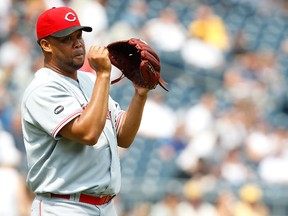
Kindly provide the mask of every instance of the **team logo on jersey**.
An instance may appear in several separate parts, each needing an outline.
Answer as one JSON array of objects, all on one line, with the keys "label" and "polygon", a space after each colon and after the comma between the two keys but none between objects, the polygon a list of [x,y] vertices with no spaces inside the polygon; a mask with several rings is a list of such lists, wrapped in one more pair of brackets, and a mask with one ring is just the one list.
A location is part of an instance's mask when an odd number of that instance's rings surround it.
[{"label": "team logo on jersey", "polygon": [[74,22],[76,19],[76,15],[71,12],[68,12],[65,17],[65,21],[66,20],[70,22]]},{"label": "team logo on jersey", "polygon": [[61,105],[57,106],[54,110],[54,114],[56,114],[56,115],[60,113],[64,110],[64,107]]}]

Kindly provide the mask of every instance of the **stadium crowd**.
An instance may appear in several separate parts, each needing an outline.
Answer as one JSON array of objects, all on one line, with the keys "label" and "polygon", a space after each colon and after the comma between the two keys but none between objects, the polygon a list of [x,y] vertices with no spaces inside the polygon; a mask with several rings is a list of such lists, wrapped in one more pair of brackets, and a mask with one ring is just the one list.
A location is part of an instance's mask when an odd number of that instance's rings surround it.
[{"label": "stadium crowd", "polygon": [[[288,46],[286,36],[288,9],[286,1],[263,0],[259,1],[231,0],[183,1],[169,0],[132,0],[128,1],[108,0],[0,0],[0,180],[0,216],[28,216],[33,196],[25,184],[26,167],[25,150],[23,144],[19,109],[23,90],[32,78],[35,71],[41,66],[42,58],[40,49],[36,41],[34,25],[39,14],[46,8],[68,5],[76,10],[83,25],[90,25],[93,29],[93,33],[83,35],[87,48],[93,43],[105,45],[110,42],[133,37],[142,38],[154,47],[159,54],[163,63],[161,74],[168,83],[169,93],[156,89],[151,94],[144,111],[143,121],[139,131],[139,137],[144,140],[146,153],[150,151],[149,141],[153,140],[158,142],[152,159],[162,162],[163,169],[169,169],[165,165],[168,161],[174,165],[166,179],[180,181],[181,187],[167,190],[160,197],[157,191],[153,194],[158,198],[128,202],[137,195],[130,196],[125,191],[115,198],[120,216],[269,216],[287,216],[288,203],[279,202],[278,197],[268,193],[270,188],[281,188],[285,191],[288,181],[288,173],[284,171],[288,165],[288,99],[286,90]],[[129,93],[129,85],[125,85],[126,79],[111,88],[111,94],[125,104],[125,94]],[[124,163],[132,151],[119,149]],[[93,73],[87,62],[82,69]],[[123,178],[130,178],[135,174],[126,175],[123,165]],[[271,18],[275,21],[275,25],[264,23]],[[112,79],[120,74],[115,68]],[[226,187],[216,188],[224,182]],[[147,167],[142,173],[155,167]]]}]

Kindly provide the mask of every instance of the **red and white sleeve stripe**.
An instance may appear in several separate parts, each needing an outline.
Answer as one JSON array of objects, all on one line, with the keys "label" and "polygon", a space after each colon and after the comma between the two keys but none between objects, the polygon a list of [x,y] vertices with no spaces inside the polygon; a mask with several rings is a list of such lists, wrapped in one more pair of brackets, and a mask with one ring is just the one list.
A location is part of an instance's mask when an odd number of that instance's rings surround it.
[{"label": "red and white sleeve stripe", "polygon": [[73,113],[68,116],[58,124],[54,130],[53,129],[51,136],[52,134],[52,137],[56,138],[57,135],[60,130],[69,122],[73,119],[82,114],[83,110],[79,111],[81,110],[78,111]]},{"label": "red and white sleeve stripe", "polygon": [[123,111],[117,116],[115,124],[116,133],[117,132],[118,134],[121,124],[125,111]]}]

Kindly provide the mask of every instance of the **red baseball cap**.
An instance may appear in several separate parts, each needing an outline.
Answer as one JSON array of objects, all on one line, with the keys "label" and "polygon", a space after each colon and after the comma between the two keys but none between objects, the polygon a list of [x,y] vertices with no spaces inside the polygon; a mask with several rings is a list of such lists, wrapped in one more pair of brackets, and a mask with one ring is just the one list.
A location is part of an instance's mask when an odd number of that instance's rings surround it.
[{"label": "red baseball cap", "polygon": [[54,7],[52,8],[47,10],[42,13],[38,18],[36,25],[36,30],[37,38],[38,40],[44,38],[48,36],[59,37],[64,37],[80,29],[87,32],[91,32],[92,28],[88,26],[81,26],[77,15],[75,11],[72,9],[68,7]]}]

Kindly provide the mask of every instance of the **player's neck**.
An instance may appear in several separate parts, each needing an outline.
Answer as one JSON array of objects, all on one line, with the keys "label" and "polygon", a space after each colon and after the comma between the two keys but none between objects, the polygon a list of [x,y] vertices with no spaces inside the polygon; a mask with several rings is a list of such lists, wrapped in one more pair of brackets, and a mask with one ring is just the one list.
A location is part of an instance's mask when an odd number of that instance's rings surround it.
[{"label": "player's neck", "polygon": [[64,76],[71,77],[69,78],[73,79],[77,81],[78,80],[77,75],[77,70],[69,71],[70,70],[65,70],[60,68],[55,65],[49,64],[44,64],[44,67],[48,68],[54,71],[55,72],[60,74]]}]

